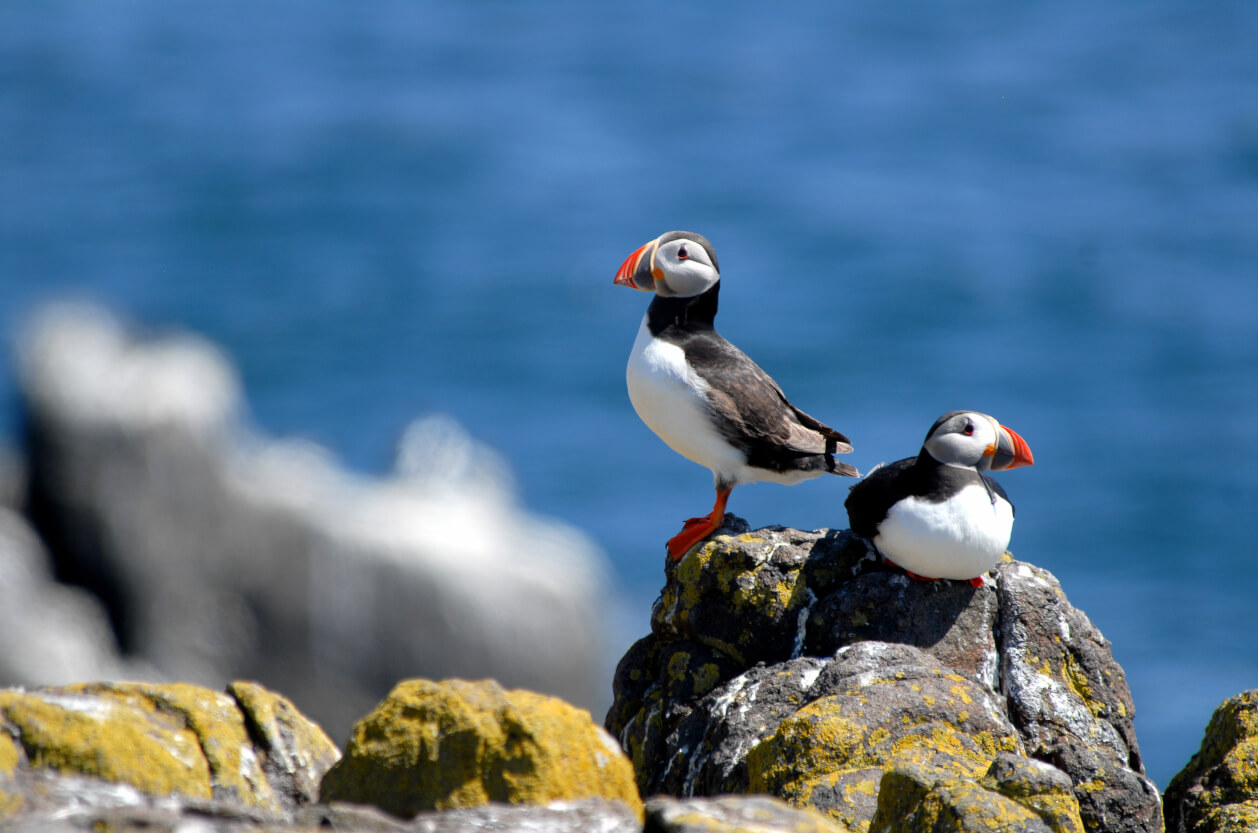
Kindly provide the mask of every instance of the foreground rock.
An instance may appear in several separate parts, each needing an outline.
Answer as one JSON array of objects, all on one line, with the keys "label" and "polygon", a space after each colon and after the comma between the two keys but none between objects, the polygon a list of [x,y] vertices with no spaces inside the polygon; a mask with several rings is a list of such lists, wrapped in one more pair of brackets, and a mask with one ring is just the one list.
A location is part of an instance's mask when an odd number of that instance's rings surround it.
[{"label": "foreground rock", "polygon": [[1083,613],[1071,607],[1053,576],[1024,562],[1003,562],[981,589],[959,582],[917,583],[872,558],[866,544],[844,532],[804,532],[776,527],[749,532],[745,523],[732,517],[721,534],[669,568],[668,581],[653,613],[652,634],[632,647],[617,669],[614,701],[606,723],[632,757],[641,792],[689,796],[765,791],[823,811],[852,830],[936,829],[950,818],[962,829],[1026,830],[1153,831],[1163,827],[1158,792],[1143,772],[1132,721],[1134,710],[1122,670],[1113,660],[1108,644]]},{"label": "foreground rock", "polygon": [[422,811],[474,807],[493,802],[542,805],[558,800],[573,801],[590,798],[621,801],[640,816],[642,809],[630,764],[612,738],[592,722],[589,713],[556,699],[525,691],[505,691],[493,681],[480,682],[412,680],[398,685],[382,704],[355,726],[343,759],[324,777],[322,800],[371,804],[403,819]]},{"label": "foreground rock", "polygon": [[27,691],[0,690],[0,822],[45,817],[98,798],[102,808],[145,804],[147,800],[170,797],[231,807],[235,816],[285,819],[317,800],[318,786],[324,774],[340,756],[334,744],[284,698],[253,683],[236,682],[224,693],[184,684],[164,685],[97,683]]},{"label": "foreground rock", "polygon": [[[181,334],[141,339],[97,308],[51,310],[32,325],[19,345],[18,366],[28,431],[27,512],[55,559],[57,576],[90,589],[103,601],[125,656],[154,667],[153,676],[218,686],[233,678],[250,677],[287,693],[338,738],[399,680],[413,675],[491,677],[588,705],[602,702],[606,686],[601,625],[607,596],[602,557],[578,531],[526,514],[504,481],[502,461],[446,421],[431,420],[408,432],[401,457],[407,475],[376,482],[350,476],[309,445],[275,442],[247,430],[238,379],[223,357],[207,343]],[[112,669],[61,663],[42,678],[26,664],[23,676],[0,681],[38,683],[115,676]]]},{"label": "foreground rock", "polygon": [[1228,833],[1258,830],[1258,689],[1244,692],[1227,700],[1216,710],[1207,727],[1200,750],[1183,770],[1173,778],[1165,793],[1165,813],[1168,832],[1173,833]]},{"label": "foreground rock", "polygon": [[252,683],[233,683],[226,695],[189,685],[90,684],[35,691],[0,690],[0,829],[46,833],[107,830],[123,833],[264,831],[298,833],[306,831],[464,833],[486,830],[559,833],[750,833],[843,833],[826,818],[764,796],[732,796],[711,800],[653,799],[643,811],[629,762],[616,744],[585,712],[558,700],[526,691],[506,691],[494,683],[414,680],[403,683],[358,725],[346,758],[329,770],[340,754],[324,734],[281,697]]}]

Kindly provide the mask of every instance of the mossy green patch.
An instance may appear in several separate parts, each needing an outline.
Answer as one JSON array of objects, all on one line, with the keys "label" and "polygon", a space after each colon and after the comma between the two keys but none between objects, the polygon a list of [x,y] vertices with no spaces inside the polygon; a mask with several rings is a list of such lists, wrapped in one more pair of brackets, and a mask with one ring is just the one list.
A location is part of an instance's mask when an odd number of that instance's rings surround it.
[{"label": "mossy green patch", "polygon": [[642,814],[631,766],[615,744],[591,720],[589,714],[562,701],[527,691],[505,691],[494,682],[412,680],[399,684],[377,708],[355,726],[343,759],[323,778],[322,799],[369,803],[405,819],[422,810],[480,806],[491,801],[526,804],[597,797],[622,801]]}]

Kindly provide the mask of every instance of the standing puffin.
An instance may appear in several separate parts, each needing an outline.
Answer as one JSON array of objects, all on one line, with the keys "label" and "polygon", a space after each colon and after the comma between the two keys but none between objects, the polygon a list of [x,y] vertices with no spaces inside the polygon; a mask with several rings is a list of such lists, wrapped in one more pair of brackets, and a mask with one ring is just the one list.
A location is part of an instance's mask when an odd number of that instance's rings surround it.
[{"label": "standing puffin", "polygon": [[919,455],[875,469],[853,487],[845,503],[852,532],[869,539],[884,558],[906,570],[911,578],[922,580],[950,579],[967,580],[975,587],[983,585],[982,575],[995,566],[1008,547],[1015,511],[1003,489],[985,472],[1033,465],[1031,450],[1021,436],[986,414],[955,410],[940,417],[932,426]]},{"label": "standing puffin", "polygon": [[638,416],[677,453],[713,471],[716,501],[709,516],[687,519],[681,532],[668,541],[669,559],[675,561],[722,525],[728,494],[736,485],[764,480],[790,485],[825,474],[860,476],[852,465],[836,461],[833,455],[852,451],[848,438],[793,406],[773,379],[746,355],[714,330],[720,281],[716,255],[706,237],[690,232],[670,231],[636,249],[620,266],[613,283],[654,294],[633,346],[626,373],[629,396]]}]

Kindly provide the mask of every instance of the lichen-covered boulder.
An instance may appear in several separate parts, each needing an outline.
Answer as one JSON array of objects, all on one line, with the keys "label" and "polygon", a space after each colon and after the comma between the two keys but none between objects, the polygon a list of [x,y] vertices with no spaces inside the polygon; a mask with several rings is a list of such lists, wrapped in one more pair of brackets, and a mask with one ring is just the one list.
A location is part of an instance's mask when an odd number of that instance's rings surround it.
[{"label": "lichen-covered boulder", "polygon": [[1208,725],[1200,748],[1185,768],[1172,779],[1165,793],[1165,820],[1168,833],[1227,833],[1258,830],[1258,688],[1227,699],[1216,709]]},{"label": "lichen-covered boulder", "polygon": [[[619,664],[606,725],[634,761],[640,791],[685,797],[766,790],[797,804],[818,807],[856,831],[868,829],[882,801],[883,778],[892,772],[916,774],[919,796],[972,796],[976,807],[1011,807],[1053,830],[1160,831],[1160,798],[1143,770],[1132,722],[1134,710],[1122,670],[1114,661],[1108,644],[1083,613],[1071,606],[1051,573],[1007,557],[979,588],[964,582],[915,582],[874,557],[868,543],[844,531],[809,532],[775,527],[753,530],[729,515],[723,531],[666,568],[668,580],[653,611],[652,633],[633,646]],[[1046,766],[1055,787],[1019,793],[1011,781],[994,780],[998,760],[1043,781]]]},{"label": "lichen-covered boulder", "polygon": [[750,749],[747,758],[750,790],[779,795],[799,805],[820,807],[852,828],[869,821],[878,800],[883,773],[897,767],[914,765],[958,779],[978,780],[1000,752],[1024,752],[1018,735],[993,697],[982,685],[946,668],[914,647],[867,641],[841,650],[820,672],[810,691],[820,695],[779,723],[771,735]]},{"label": "lichen-covered boulder", "polygon": [[0,690],[0,797],[0,819],[29,810],[27,797],[56,793],[55,780],[85,777],[127,787],[139,794],[224,802],[282,817],[317,800],[316,785],[340,753],[320,728],[303,717],[288,700],[255,684],[238,681],[224,693],[185,684],[94,683],[33,690]]},{"label": "lichen-covered boulder", "polygon": [[521,690],[506,691],[494,682],[408,680],[399,684],[375,710],[356,724],[343,759],[324,776],[321,799],[371,804],[404,819],[424,810],[476,807],[491,802],[539,805],[558,800],[601,798],[622,801],[640,815],[641,806],[631,766],[613,740],[591,720],[589,713],[555,698]]}]

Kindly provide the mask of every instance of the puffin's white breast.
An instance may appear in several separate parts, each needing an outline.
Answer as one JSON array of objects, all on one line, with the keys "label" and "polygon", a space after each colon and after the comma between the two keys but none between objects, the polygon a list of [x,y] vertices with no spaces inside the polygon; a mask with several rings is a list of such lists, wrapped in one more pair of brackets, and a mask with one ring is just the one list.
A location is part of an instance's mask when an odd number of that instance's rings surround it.
[{"label": "puffin's white breast", "polygon": [[910,496],[894,504],[880,525],[874,542],[880,552],[905,569],[927,578],[966,579],[975,578],[994,567],[1008,547],[1013,523],[1013,506],[997,495],[994,504],[987,490],[980,483],[964,487],[958,494],[943,502],[931,502]]},{"label": "puffin's white breast", "polygon": [[628,391],[633,407],[644,423],[675,451],[688,459],[712,470],[715,476],[738,482],[737,474],[745,467],[745,459],[742,453],[728,444],[709,418],[705,397],[708,385],[688,364],[680,347],[652,336],[644,317],[632,350],[626,373]]}]

